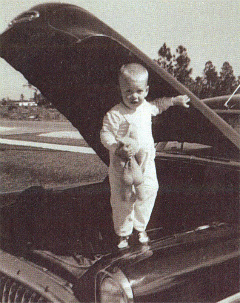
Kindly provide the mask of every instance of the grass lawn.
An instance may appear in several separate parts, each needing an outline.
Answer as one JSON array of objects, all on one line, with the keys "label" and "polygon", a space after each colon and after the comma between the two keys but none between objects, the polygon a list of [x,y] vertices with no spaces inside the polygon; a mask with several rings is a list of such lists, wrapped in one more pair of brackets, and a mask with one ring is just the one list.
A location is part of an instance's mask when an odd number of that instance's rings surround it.
[{"label": "grass lawn", "polygon": [[11,147],[2,145],[0,149],[0,167],[1,165],[0,175],[1,179],[0,184],[0,192],[6,192],[25,189],[31,186],[40,185],[44,187],[62,186],[69,185],[81,182],[96,181],[103,180],[107,174],[107,167],[96,155],[75,153],[50,150],[35,149],[13,146]]}]

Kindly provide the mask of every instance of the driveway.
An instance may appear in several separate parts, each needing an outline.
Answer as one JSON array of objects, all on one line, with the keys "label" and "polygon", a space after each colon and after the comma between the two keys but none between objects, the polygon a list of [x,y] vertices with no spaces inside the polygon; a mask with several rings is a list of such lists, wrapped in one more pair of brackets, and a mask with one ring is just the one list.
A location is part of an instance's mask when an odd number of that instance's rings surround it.
[{"label": "driveway", "polygon": [[8,145],[23,146],[46,149],[50,149],[73,152],[94,154],[95,152],[90,147],[86,146],[86,142],[85,142],[80,134],[69,122],[35,121],[24,121],[4,120],[0,120],[0,144]]}]

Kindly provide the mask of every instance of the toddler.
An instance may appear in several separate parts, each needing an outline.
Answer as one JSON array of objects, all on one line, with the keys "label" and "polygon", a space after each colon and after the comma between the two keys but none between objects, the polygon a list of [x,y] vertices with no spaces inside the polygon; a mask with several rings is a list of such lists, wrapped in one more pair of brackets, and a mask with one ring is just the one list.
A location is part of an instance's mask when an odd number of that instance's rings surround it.
[{"label": "toddler", "polygon": [[[158,183],[155,165],[155,151],[154,142],[152,134],[152,117],[160,114],[171,106],[178,105],[188,108],[189,97],[185,96],[179,96],[171,98],[167,98],[157,99],[150,103],[146,101],[149,89],[148,82],[148,72],[142,65],[135,63],[131,63],[121,67],[119,78],[119,82],[122,98],[121,102],[113,107],[105,116],[103,120],[103,125],[100,134],[101,142],[109,151],[110,160],[109,171],[109,179],[111,191],[111,202],[113,217],[114,229],[119,238],[118,248],[122,249],[128,247],[128,240],[134,229],[138,232],[139,242],[143,244],[147,243],[149,239],[145,230],[149,221],[156,197],[158,189]],[[123,163],[130,159],[138,160],[138,164],[141,168],[141,174],[140,182],[124,182],[126,181],[123,175],[124,171],[117,166],[116,156],[120,158]],[[129,136],[129,128],[134,129],[134,140],[128,142],[127,146],[124,145],[122,138]],[[131,181],[134,181],[134,171]]]}]

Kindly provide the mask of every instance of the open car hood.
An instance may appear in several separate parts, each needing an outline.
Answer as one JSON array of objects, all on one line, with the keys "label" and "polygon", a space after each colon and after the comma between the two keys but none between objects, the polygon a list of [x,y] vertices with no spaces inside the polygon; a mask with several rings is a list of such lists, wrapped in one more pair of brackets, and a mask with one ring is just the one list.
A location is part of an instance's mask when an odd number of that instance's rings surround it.
[{"label": "open car hood", "polygon": [[191,99],[190,109],[173,107],[153,120],[153,134],[156,142],[165,141],[194,142],[212,146],[223,153],[235,157],[239,154],[239,135],[213,111],[167,72],[128,41],[109,27],[88,12],[78,7],[72,5],[51,3],[36,6],[14,19],[7,30],[0,37],[1,55],[9,64],[22,73],[29,82],[40,90],[43,95],[62,113],[66,116],[105,163],[109,161],[107,152],[100,142],[99,133],[101,128],[103,116],[114,105],[121,100],[120,92],[118,88],[118,72],[121,66],[129,62],[139,62],[148,68],[150,76],[149,85],[150,85],[149,102],[155,98],[163,96],[175,96],[179,94],[187,94]]}]

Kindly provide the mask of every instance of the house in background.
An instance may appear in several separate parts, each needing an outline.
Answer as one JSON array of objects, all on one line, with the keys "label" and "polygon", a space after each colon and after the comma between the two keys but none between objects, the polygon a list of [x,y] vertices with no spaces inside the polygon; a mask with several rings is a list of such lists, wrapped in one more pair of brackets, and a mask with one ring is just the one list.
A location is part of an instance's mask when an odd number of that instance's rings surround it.
[{"label": "house in background", "polygon": [[30,100],[27,100],[15,101],[18,102],[18,106],[22,106],[27,107],[37,106],[37,104],[34,100],[33,98],[28,99]]}]

